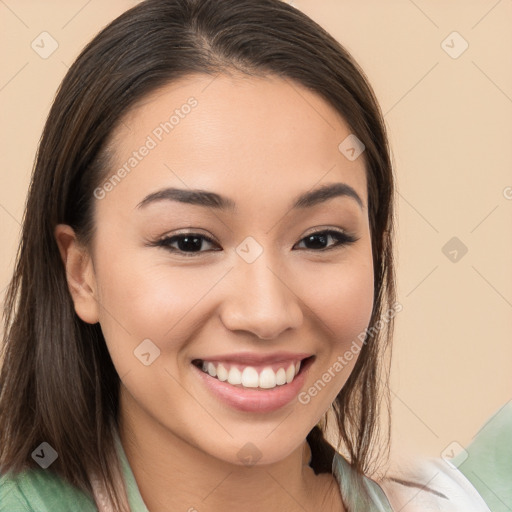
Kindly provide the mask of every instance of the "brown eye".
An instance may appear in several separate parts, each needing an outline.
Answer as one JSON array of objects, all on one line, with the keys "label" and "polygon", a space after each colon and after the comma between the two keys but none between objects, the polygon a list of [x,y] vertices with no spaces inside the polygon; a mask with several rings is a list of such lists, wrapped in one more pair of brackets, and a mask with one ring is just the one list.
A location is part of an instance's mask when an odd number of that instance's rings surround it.
[{"label": "brown eye", "polygon": [[[192,256],[196,253],[207,252],[203,250],[204,242],[207,244],[216,245],[214,241],[207,237],[196,233],[186,233],[183,234],[166,237],[156,242],[154,245],[161,247],[163,247],[172,252],[178,253],[182,253],[187,256]],[[219,250],[218,248],[213,250]]]},{"label": "brown eye", "polygon": [[[309,234],[308,236],[303,238],[301,241],[306,243],[306,249],[320,251],[333,249],[333,248],[350,244],[358,240],[358,239],[345,233],[334,230],[325,230]],[[333,244],[327,243],[332,239],[336,242]]]}]

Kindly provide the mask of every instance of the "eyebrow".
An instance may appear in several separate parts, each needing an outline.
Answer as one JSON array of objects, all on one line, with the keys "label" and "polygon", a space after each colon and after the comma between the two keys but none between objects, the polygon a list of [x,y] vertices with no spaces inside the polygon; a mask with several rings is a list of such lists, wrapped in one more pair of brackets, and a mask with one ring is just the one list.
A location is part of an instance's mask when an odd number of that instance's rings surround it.
[{"label": "eyebrow", "polygon": [[[216,193],[198,189],[190,189],[164,188],[148,195],[135,207],[138,209],[143,208],[153,203],[165,200],[173,201],[221,210],[225,210],[236,211],[236,203],[231,199]],[[354,199],[363,210],[364,204],[361,198],[354,189],[350,185],[343,183],[333,183],[335,184],[324,185],[315,189],[306,192],[293,199],[290,210],[310,208],[333,198],[338,197],[346,197]]]}]

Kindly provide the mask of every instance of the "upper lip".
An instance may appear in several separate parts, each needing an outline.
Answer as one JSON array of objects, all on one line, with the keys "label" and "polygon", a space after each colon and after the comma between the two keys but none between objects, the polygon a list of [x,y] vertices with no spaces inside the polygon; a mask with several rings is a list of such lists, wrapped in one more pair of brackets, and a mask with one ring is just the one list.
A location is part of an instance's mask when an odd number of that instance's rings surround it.
[{"label": "upper lip", "polygon": [[201,361],[236,363],[246,365],[260,365],[277,363],[281,362],[296,361],[302,360],[313,355],[314,354],[309,353],[277,352],[270,354],[263,354],[251,352],[241,352],[239,353],[224,354],[207,356],[200,358],[194,358],[203,360]]}]

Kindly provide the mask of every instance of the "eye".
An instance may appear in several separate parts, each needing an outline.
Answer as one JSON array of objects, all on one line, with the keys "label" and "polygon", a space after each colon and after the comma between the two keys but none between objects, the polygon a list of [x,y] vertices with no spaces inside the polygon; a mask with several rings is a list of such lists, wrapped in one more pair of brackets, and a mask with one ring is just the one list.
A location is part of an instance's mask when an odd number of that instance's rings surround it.
[{"label": "eye", "polygon": [[[355,242],[359,239],[342,231],[329,229],[331,230],[316,231],[303,238],[299,243],[304,242],[310,246],[304,249],[318,251],[319,252],[333,249],[339,246],[344,246]],[[335,244],[328,244],[328,240],[334,240]]]},{"label": "eye", "polygon": [[[180,253],[186,256],[193,256],[197,253],[206,252],[202,250],[204,242],[211,245],[218,245],[211,239],[203,235],[196,233],[186,233],[178,235],[170,236],[157,241],[153,245],[163,247],[172,252]],[[221,249],[213,249],[217,251]]]}]

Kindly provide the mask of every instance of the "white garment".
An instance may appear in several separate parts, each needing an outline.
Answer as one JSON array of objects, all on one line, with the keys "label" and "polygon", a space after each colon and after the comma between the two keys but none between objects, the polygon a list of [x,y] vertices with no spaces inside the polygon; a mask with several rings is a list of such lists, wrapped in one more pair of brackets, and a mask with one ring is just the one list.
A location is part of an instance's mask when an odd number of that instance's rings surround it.
[{"label": "white garment", "polygon": [[386,478],[379,482],[394,510],[404,512],[490,512],[490,510],[476,490],[463,474],[456,467],[449,464],[440,458],[422,458],[402,464],[400,471],[390,471]]}]

